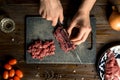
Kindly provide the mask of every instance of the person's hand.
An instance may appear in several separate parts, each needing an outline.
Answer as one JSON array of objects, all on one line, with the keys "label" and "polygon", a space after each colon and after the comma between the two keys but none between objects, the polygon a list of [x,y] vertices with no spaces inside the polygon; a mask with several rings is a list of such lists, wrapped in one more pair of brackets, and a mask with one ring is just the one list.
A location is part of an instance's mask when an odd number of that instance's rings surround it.
[{"label": "person's hand", "polygon": [[70,37],[72,32],[72,31],[74,27],[78,28],[79,30],[79,31],[75,37],[70,40],[74,43],[72,44],[78,45],[85,41],[86,40],[88,36],[91,31],[91,27],[90,22],[89,13],[85,13],[78,11],[74,17],[73,18],[71,22],[69,28],[68,26],[68,30],[67,30],[69,34]]},{"label": "person's hand", "polygon": [[41,2],[40,6],[39,13],[42,17],[43,18],[48,19],[46,20],[51,20],[52,22],[52,26],[56,26],[56,25],[58,21],[58,20],[62,23],[64,18],[63,15],[63,9],[61,5],[60,0],[40,0],[40,4]]}]

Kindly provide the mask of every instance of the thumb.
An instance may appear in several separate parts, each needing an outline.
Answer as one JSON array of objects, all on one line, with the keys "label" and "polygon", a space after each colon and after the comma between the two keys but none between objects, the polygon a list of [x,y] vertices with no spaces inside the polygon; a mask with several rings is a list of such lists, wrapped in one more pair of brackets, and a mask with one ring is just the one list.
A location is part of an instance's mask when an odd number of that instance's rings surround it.
[{"label": "thumb", "polygon": [[73,27],[74,28],[76,24],[75,22],[71,22],[69,28],[68,26],[67,32],[69,33],[69,37],[71,35]]},{"label": "thumb", "polygon": [[60,23],[63,23],[64,17],[62,12],[59,17]]}]

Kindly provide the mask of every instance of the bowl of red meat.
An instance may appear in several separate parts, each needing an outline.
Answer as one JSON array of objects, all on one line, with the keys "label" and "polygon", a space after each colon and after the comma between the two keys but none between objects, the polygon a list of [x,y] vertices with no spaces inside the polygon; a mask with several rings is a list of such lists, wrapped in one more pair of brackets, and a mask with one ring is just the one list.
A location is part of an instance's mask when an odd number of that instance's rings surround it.
[{"label": "bowl of red meat", "polygon": [[98,65],[98,72],[101,79],[102,80],[120,80],[120,45],[116,45],[106,50],[102,55],[99,60]]}]

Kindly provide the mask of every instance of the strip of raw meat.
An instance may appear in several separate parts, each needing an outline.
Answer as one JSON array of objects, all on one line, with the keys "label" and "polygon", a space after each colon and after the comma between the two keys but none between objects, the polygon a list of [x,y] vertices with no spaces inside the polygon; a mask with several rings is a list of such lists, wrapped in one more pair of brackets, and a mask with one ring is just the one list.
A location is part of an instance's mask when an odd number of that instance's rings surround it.
[{"label": "strip of raw meat", "polygon": [[54,33],[55,38],[56,38],[60,45],[61,49],[65,52],[67,52],[71,50],[73,50],[77,47],[70,41],[69,36],[69,34],[67,32],[62,26],[58,26]]}]

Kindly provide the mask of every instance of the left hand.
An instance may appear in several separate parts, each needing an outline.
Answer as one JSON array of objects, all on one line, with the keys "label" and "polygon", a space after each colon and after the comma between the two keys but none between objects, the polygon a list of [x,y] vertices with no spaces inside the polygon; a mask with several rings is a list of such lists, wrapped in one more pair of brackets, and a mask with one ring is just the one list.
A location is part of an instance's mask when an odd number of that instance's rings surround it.
[{"label": "left hand", "polygon": [[63,12],[62,3],[61,5],[60,0],[40,0],[40,4],[41,2],[39,12],[43,19],[44,18],[48,20],[52,21],[52,26],[56,26],[58,21],[58,20],[62,23],[64,19]]},{"label": "left hand", "polygon": [[91,31],[90,19],[89,14],[90,13],[86,13],[78,11],[74,17],[73,18],[67,31],[68,31],[70,37],[72,32],[72,31],[74,27],[78,28],[79,30],[79,31],[76,36],[77,37],[75,37],[70,40],[74,43],[72,44],[78,45],[85,41],[86,40],[88,36]]}]

